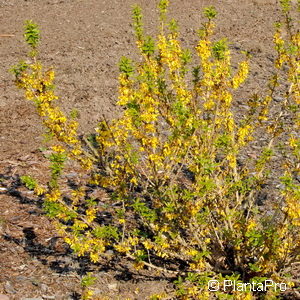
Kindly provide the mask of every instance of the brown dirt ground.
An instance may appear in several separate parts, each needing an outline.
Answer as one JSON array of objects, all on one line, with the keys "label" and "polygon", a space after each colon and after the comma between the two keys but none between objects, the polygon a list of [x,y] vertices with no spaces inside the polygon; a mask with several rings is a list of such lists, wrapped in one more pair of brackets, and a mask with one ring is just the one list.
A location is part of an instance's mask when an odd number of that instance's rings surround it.
[{"label": "brown dirt ground", "polygon": [[[88,267],[83,260],[79,260],[72,256],[60,239],[55,243],[55,232],[50,222],[41,212],[38,199],[18,185],[18,176],[28,174],[35,175],[46,182],[46,162],[40,151],[43,130],[31,103],[25,101],[20,91],[15,88],[12,75],[7,70],[26,55],[27,49],[23,41],[22,32],[24,20],[31,19],[40,25],[42,34],[41,57],[46,66],[55,66],[57,91],[64,111],[70,111],[73,107],[80,111],[81,134],[91,133],[103,113],[108,119],[118,112],[116,107],[117,93],[118,59],[123,55],[136,55],[131,19],[131,6],[137,2],[143,7],[146,29],[153,33],[157,19],[156,1],[138,0],[0,0],[0,34],[13,34],[13,37],[0,37],[0,173],[2,177],[2,188],[0,198],[0,293],[9,295],[10,299],[36,298],[51,299],[75,299],[80,291],[78,287],[80,271]],[[215,5],[219,13],[217,20],[217,36],[230,39],[233,56],[240,58],[240,50],[248,50],[252,53],[251,75],[239,98],[241,102],[254,92],[261,93],[271,71],[274,54],[272,43],[273,24],[277,19],[279,11],[275,0],[227,0],[221,1],[211,0],[173,0],[170,6],[170,15],[178,20],[181,28],[183,44],[189,47],[195,47],[197,40],[196,30],[202,22],[201,12],[204,6]],[[153,293],[169,289],[170,283],[164,277],[147,270],[138,274],[130,269],[125,261],[101,265],[97,283],[97,292],[99,296],[107,295],[109,299],[145,299]]]}]

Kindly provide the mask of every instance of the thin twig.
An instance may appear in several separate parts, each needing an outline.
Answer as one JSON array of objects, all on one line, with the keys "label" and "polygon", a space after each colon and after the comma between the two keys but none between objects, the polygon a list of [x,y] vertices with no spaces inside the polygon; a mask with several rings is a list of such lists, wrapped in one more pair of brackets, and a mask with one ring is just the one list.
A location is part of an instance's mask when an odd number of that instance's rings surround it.
[{"label": "thin twig", "polygon": [[[181,271],[175,271],[166,269],[162,267],[159,267],[150,263],[148,263],[144,261],[143,260],[143,264],[149,267],[160,271],[169,273],[174,274],[178,275],[177,274]],[[127,257],[133,260],[136,260],[136,258],[130,254],[126,254],[126,258]]]},{"label": "thin twig", "polygon": [[88,139],[84,136],[83,135],[82,139],[89,148],[93,153],[95,156],[95,157],[99,158],[100,155],[99,154],[97,150]]}]

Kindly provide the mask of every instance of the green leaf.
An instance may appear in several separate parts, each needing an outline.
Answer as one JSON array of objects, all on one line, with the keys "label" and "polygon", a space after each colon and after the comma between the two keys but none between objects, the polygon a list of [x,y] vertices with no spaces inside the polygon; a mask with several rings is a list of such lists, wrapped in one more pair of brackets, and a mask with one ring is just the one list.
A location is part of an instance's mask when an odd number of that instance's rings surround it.
[{"label": "green leaf", "polygon": [[88,272],[90,273],[87,273],[87,275],[83,276],[81,282],[81,286],[83,287],[87,287],[93,285],[96,280],[96,277],[93,276],[92,273]]},{"label": "green leaf", "polygon": [[217,15],[217,12],[214,6],[208,6],[210,7],[206,7],[204,10],[204,16],[210,20],[214,19]]},{"label": "green leaf", "polygon": [[155,44],[151,36],[147,36],[142,47],[142,49],[143,53],[149,56],[153,54],[155,50]]},{"label": "green leaf", "polygon": [[9,71],[14,74],[17,79],[18,79],[19,76],[28,68],[28,64],[24,61],[20,61],[19,63],[13,66],[12,67]]},{"label": "green leaf", "polygon": [[29,189],[32,190],[36,187],[37,183],[35,179],[34,179],[30,176],[25,175],[20,177],[22,183],[26,185],[25,186]]},{"label": "green leaf", "polygon": [[225,53],[228,49],[227,40],[225,39],[223,39],[214,43],[212,48],[214,57],[218,60],[220,60],[224,59],[225,55]]},{"label": "green leaf", "polygon": [[133,17],[133,25],[135,33],[136,36],[139,41],[143,40],[143,30],[142,15],[140,6],[136,5],[137,6],[134,6],[132,13],[133,14],[132,19]]},{"label": "green leaf", "polygon": [[124,56],[122,56],[119,63],[119,71],[126,74],[127,76],[131,76],[129,75],[133,74],[134,70],[132,63],[132,61],[128,58]]},{"label": "green leaf", "polygon": [[92,232],[95,237],[103,239],[104,238],[113,239],[118,240],[119,239],[119,235],[118,230],[117,228],[110,225],[106,225],[108,226],[97,226]]},{"label": "green leaf", "polygon": [[33,20],[26,20],[25,23],[25,27],[24,25],[25,31],[24,36],[26,43],[34,49],[37,47],[40,39],[40,31],[37,24],[33,22],[31,21]]}]

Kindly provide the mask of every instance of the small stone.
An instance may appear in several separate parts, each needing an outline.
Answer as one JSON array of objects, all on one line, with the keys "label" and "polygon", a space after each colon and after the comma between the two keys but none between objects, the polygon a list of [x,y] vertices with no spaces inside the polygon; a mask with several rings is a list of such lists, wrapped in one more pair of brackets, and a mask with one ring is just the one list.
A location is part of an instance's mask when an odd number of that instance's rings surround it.
[{"label": "small stone", "polygon": [[27,280],[28,278],[25,276],[20,275],[15,278],[17,282],[18,281],[22,281],[23,282]]},{"label": "small stone", "polygon": [[108,284],[108,286],[107,286],[109,290],[116,291],[117,289],[117,283],[112,283],[114,284]]},{"label": "small stone", "polygon": [[78,173],[74,172],[71,172],[67,174],[64,176],[67,178],[77,178],[78,177]]},{"label": "small stone", "polygon": [[[47,285],[43,283],[42,285],[41,283],[41,290],[44,292],[48,290],[48,286]],[[44,297],[44,296],[43,295],[43,297]]]},{"label": "small stone", "polygon": [[31,281],[31,283],[35,286],[39,286],[40,284],[40,283],[36,278],[32,278]]},{"label": "small stone", "polygon": [[9,297],[5,295],[1,294],[0,295],[0,300],[9,300]]},{"label": "small stone", "polygon": [[43,298],[23,298],[20,300],[43,300]]},{"label": "small stone", "polygon": [[43,299],[50,299],[48,300],[53,299],[55,300],[55,296],[46,295],[42,295]]},{"label": "small stone", "polygon": [[9,281],[7,281],[4,286],[5,291],[8,293],[13,294],[11,293],[16,293],[16,291],[12,285]]},{"label": "small stone", "polygon": [[94,288],[93,290],[94,294],[92,295],[96,296],[101,295],[102,292],[103,291],[97,288]]},{"label": "small stone", "polygon": [[275,97],[272,99],[276,102],[283,102],[284,100],[284,98],[280,97]]},{"label": "small stone", "polygon": [[23,270],[28,266],[24,264],[18,267],[19,270]]},{"label": "small stone", "polygon": [[109,256],[113,256],[114,255],[114,251],[112,250],[108,250],[104,253]]}]

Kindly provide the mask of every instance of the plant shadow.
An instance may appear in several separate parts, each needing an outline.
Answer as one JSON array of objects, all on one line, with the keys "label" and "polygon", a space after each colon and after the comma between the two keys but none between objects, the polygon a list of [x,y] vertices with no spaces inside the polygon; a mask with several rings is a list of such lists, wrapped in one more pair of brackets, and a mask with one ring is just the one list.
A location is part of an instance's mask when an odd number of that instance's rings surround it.
[{"label": "plant shadow", "polygon": [[[35,230],[34,226],[22,227],[22,237],[18,238],[6,233],[1,234],[3,239],[22,248],[29,256],[37,259],[42,264],[57,274],[63,275],[74,274],[79,277],[83,276],[90,272],[100,272],[111,273],[115,280],[126,282],[131,281],[136,283],[138,282],[168,280],[171,284],[174,278],[163,275],[158,275],[154,272],[147,270],[144,275],[128,266],[128,262],[125,258],[118,256],[112,256],[108,259],[104,259],[97,263],[92,263],[88,256],[83,256],[79,257],[75,255],[68,245],[63,241],[63,237],[55,236],[48,239],[46,244],[40,242]],[[21,188],[25,188],[18,174],[0,174],[0,194],[6,194],[13,198],[21,204],[30,207],[28,213],[41,216],[46,214],[43,211],[43,196],[38,197],[25,195]],[[108,212],[102,216],[97,216],[99,223],[105,224],[112,216]],[[72,190],[77,187],[76,183],[69,179],[68,184]],[[74,291],[70,299],[80,299],[80,295]],[[93,192],[93,187],[89,187],[89,192]],[[111,252],[113,249],[106,249]]]}]

